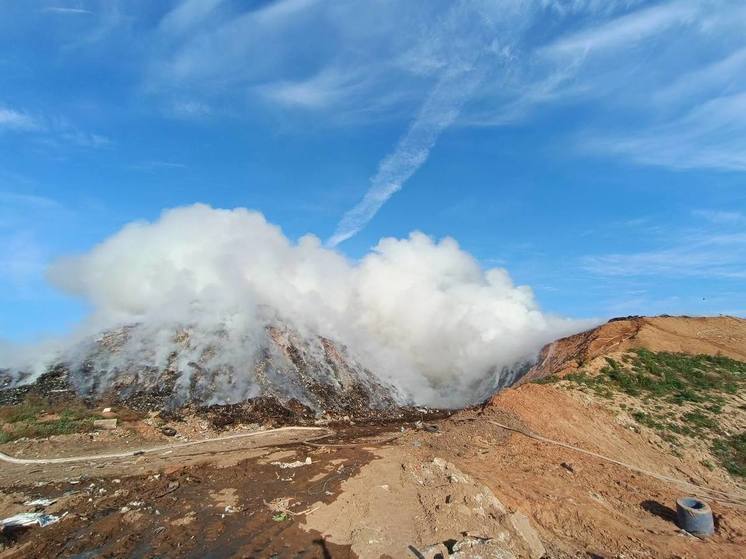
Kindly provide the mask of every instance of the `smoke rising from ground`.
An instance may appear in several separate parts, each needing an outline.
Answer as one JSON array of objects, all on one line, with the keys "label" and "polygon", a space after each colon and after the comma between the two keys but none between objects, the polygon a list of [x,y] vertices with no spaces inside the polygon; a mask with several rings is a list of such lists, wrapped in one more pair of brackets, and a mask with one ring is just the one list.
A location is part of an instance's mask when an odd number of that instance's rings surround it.
[{"label": "smoke rising from ground", "polygon": [[[451,238],[436,241],[417,231],[405,239],[386,238],[356,263],[323,246],[318,238],[309,234],[294,243],[259,213],[244,209],[222,210],[199,204],[165,211],[157,222],[133,222],[85,254],[60,260],[49,269],[49,280],[60,289],[89,303],[93,312],[73,338],[79,340],[122,325],[144,324],[147,333],[137,345],[128,345],[134,359],[163,362],[177,327],[190,325],[193,347],[209,345],[219,329],[241,343],[224,344],[225,363],[246,363],[269,323],[287,324],[303,334],[320,335],[346,345],[357,360],[418,403],[458,405],[473,400],[476,387],[496,380],[502,369],[533,356],[545,342],[581,327],[580,323],[542,314],[529,287],[514,285],[505,269],[484,269]],[[242,396],[257,394],[249,378],[244,387],[221,386],[224,399],[231,400],[230,390],[240,390]]]}]

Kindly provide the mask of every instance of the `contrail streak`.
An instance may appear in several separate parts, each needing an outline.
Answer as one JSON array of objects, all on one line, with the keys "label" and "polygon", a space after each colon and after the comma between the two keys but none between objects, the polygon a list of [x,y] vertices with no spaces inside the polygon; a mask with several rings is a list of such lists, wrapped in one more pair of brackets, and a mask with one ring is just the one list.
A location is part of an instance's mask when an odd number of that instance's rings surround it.
[{"label": "contrail streak", "polygon": [[334,233],[327,241],[327,245],[333,247],[355,235],[371,220],[389,198],[404,186],[406,182],[426,161],[439,136],[457,119],[463,107],[495,64],[497,59],[509,60],[521,27],[528,19],[525,14],[534,6],[521,0],[512,0],[497,7],[489,2],[465,0],[454,3],[436,31],[435,51],[446,53],[445,67],[406,133],[402,136],[394,150],[382,160],[375,175],[371,178],[370,187],[360,202],[347,212],[339,222]]},{"label": "contrail streak", "polygon": [[441,77],[421,108],[417,116],[394,150],[381,163],[376,174],[371,180],[371,185],[361,201],[344,215],[335,232],[326,243],[333,247],[355,235],[369,222],[387,200],[402,187],[405,182],[416,172],[427,159],[431,150],[440,134],[453,123],[458,116],[463,105],[471,95],[481,80],[482,73],[473,66],[448,71]]}]

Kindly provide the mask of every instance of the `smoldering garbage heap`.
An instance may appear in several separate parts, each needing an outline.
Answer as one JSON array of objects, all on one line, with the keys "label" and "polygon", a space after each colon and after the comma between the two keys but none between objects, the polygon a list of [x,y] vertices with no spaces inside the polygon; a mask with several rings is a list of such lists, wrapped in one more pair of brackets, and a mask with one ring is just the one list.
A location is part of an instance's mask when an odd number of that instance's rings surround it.
[{"label": "smoldering garbage heap", "polygon": [[172,337],[176,345],[161,367],[146,359],[138,361],[120,359],[127,346],[142,335],[139,325],[131,325],[106,332],[97,338],[85,342],[76,349],[76,357],[56,363],[32,382],[29,374],[14,375],[0,370],[0,405],[19,404],[31,395],[52,402],[81,398],[90,405],[113,404],[144,412],[158,411],[164,414],[179,414],[190,408],[209,415],[217,426],[240,422],[308,423],[322,418],[395,419],[403,417],[416,408],[397,388],[377,377],[352,357],[347,349],[324,337],[302,335],[289,327],[276,325],[266,327],[266,344],[253,354],[246,354],[243,366],[215,362],[214,358],[222,349],[215,344],[196,349],[190,346],[192,336],[189,329],[180,329]]}]

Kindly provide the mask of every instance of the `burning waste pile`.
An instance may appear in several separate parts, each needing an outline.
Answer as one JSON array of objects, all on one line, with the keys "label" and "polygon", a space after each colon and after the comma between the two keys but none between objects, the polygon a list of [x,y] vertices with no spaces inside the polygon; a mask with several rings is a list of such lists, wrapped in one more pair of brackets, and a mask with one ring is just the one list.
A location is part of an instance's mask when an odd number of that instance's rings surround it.
[{"label": "burning waste pile", "polygon": [[27,347],[6,347],[0,354],[0,397],[8,401],[38,382],[52,378],[80,394],[93,398],[108,394],[152,408],[172,408],[191,403],[227,405],[248,401],[269,401],[317,415],[323,413],[363,415],[370,410],[387,410],[408,405],[455,407],[476,402],[512,382],[545,341],[578,329],[578,322],[542,314],[529,287],[515,286],[504,269],[485,270],[450,237],[437,242],[418,232],[405,239],[386,238],[359,261],[351,261],[310,234],[293,243],[260,214],[245,209],[219,210],[201,204],[165,211],[157,222],[133,222],[86,254],[62,259],[49,268],[48,278],[58,288],[87,302],[92,309],[90,316],[66,337]]}]

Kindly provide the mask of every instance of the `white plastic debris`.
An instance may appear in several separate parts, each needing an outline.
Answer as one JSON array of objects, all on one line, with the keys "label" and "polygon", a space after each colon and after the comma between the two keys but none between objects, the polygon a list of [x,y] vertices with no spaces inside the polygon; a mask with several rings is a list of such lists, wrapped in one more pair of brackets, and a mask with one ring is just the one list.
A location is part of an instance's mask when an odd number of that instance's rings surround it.
[{"label": "white plastic debris", "polygon": [[48,499],[40,498],[24,502],[24,506],[45,507],[49,506],[57,501],[55,499]]},{"label": "white plastic debris", "polygon": [[272,462],[272,465],[278,466],[282,469],[295,468],[307,465],[311,465],[312,463],[311,457],[306,457],[305,461],[285,462]]},{"label": "white plastic debris", "polygon": [[35,525],[43,527],[56,523],[63,517],[60,516],[52,515],[33,512],[35,513],[20,513],[4,519],[0,521],[0,525],[4,528],[21,527],[29,527]]}]

